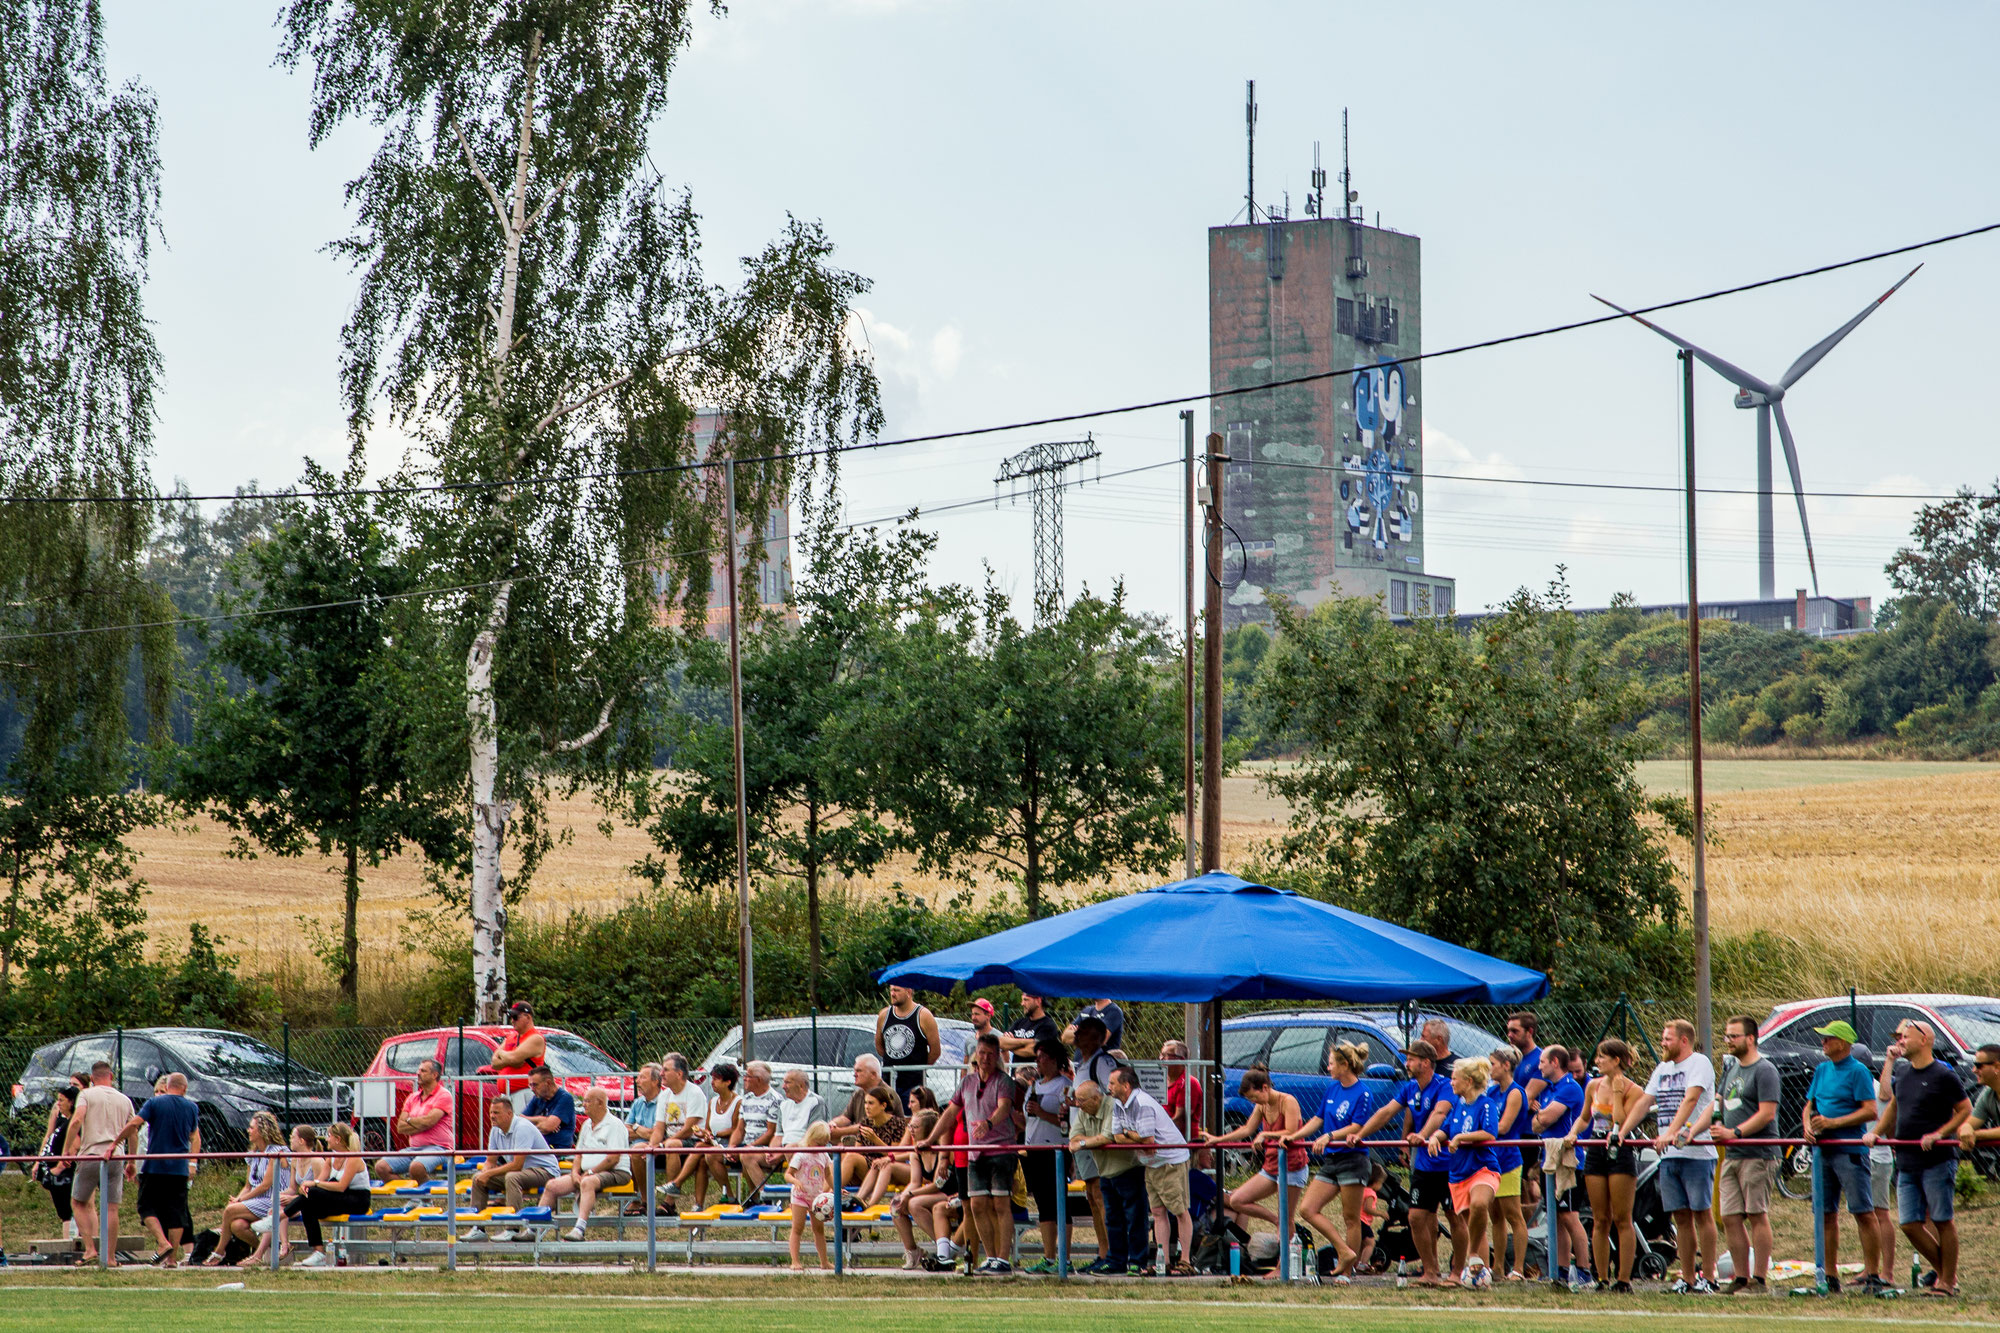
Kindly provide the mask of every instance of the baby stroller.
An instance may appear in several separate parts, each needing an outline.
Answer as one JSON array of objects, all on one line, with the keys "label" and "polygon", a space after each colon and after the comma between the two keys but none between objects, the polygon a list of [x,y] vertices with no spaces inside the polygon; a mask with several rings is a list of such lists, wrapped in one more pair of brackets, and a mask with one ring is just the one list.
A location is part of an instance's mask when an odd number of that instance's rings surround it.
[{"label": "baby stroller", "polygon": [[[1677,1256],[1671,1215],[1662,1208],[1658,1181],[1659,1157],[1651,1149],[1642,1149],[1640,1155],[1633,1204],[1633,1221],[1637,1252],[1631,1272],[1636,1279],[1659,1280],[1667,1275]],[[1528,1216],[1529,1236],[1527,1259],[1529,1270],[1543,1274],[1551,1272],[1546,1246],[1546,1216],[1547,1198]],[[1588,1235],[1595,1223],[1587,1203],[1579,1214]],[[1612,1236],[1610,1248],[1614,1274],[1618,1264],[1618,1237]],[[1579,1261],[1588,1266],[1588,1254]]]}]

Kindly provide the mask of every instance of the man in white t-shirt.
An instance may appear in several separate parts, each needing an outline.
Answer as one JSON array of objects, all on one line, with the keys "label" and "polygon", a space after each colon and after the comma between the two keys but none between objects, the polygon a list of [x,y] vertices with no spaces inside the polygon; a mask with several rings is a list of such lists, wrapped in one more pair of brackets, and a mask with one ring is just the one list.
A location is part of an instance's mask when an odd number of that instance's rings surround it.
[{"label": "man in white t-shirt", "polygon": [[1642,1095],[1635,1101],[1616,1137],[1626,1138],[1649,1109],[1655,1112],[1657,1127],[1656,1148],[1662,1153],[1658,1176],[1662,1207],[1675,1217],[1676,1251],[1681,1258],[1682,1278],[1669,1291],[1678,1294],[1712,1294],[1716,1287],[1697,1265],[1703,1260],[1712,1266],[1717,1252],[1716,1226],[1712,1206],[1717,1156],[1709,1130],[1717,1109],[1715,1070],[1709,1057],[1696,1049],[1696,1028],[1690,1021],[1677,1019],[1666,1023],[1661,1036],[1662,1060],[1654,1069]]},{"label": "man in white t-shirt", "polygon": [[809,1081],[804,1071],[795,1068],[786,1073],[783,1084],[784,1094],[778,1104],[776,1117],[778,1126],[777,1144],[782,1147],[795,1147],[804,1143],[807,1130],[814,1121],[827,1120],[827,1110],[824,1098],[810,1090]]},{"label": "man in white t-shirt", "polygon": [[691,1064],[682,1053],[670,1052],[661,1059],[663,1089],[657,1101],[655,1123],[660,1129],[660,1144],[669,1151],[662,1156],[656,1170],[657,1177],[666,1181],[659,1190],[670,1199],[681,1193],[677,1179],[684,1161],[676,1149],[688,1148],[694,1141],[690,1127],[706,1115],[707,1099],[703,1090],[689,1079]]},{"label": "man in white t-shirt", "polygon": [[[551,1179],[543,1188],[539,1205],[553,1211],[559,1198],[573,1193],[577,1196],[576,1223],[563,1239],[582,1242],[598,1192],[628,1185],[633,1177],[628,1160],[622,1153],[631,1146],[627,1125],[609,1113],[607,1094],[601,1087],[592,1087],[585,1096],[585,1114],[576,1131],[575,1155],[569,1172]],[[539,1229],[544,1239],[552,1227]]]},{"label": "man in white t-shirt", "polygon": [[741,1202],[747,1206],[757,1199],[768,1176],[782,1159],[764,1150],[777,1142],[779,1105],[783,1098],[770,1084],[771,1067],[763,1060],[753,1060],[744,1065],[744,1090],[741,1096],[737,1130],[731,1142],[742,1150],[738,1163],[744,1176],[744,1193]]}]

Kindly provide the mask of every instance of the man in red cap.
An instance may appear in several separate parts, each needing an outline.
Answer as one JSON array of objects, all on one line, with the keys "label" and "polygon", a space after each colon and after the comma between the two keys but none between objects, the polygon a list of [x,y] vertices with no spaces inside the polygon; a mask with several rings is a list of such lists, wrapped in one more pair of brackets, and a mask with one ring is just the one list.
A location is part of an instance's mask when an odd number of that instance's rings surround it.
[{"label": "man in red cap", "polygon": [[535,1027],[533,1007],[526,1000],[516,1000],[506,1011],[514,1030],[494,1053],[490,1063],[497,1071],[515,1070],[530,1073],[546,1064],[546,1037]]}]

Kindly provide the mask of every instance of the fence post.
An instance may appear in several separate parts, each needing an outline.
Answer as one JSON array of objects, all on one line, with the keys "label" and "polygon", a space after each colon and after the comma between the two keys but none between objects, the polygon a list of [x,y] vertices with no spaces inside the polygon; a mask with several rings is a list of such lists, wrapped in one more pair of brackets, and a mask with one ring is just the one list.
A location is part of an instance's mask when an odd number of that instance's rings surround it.
[{"label": "fence post", "polygon": [[1855,986],[1851,984],[1849,990],[1849,1022],[1859,1033],[1857,995]]},{"label": "fence post", "polygon": [[647,1270],[650,1274],[656,1271],[657,1257],[657,1198],[655,1184],[656,1159],[650,1147],[646,1150],[645,1163],[645,1217],[647,1233]]},{"label": "fence post", "polygon": [[641,1063],[638,1017],[635,1009],[628,1009],[628,1026],[630,1058],[628,1063],[632,1069],[637,1070]]},{"label": "fence post", "polygon": [[844,1272],[844,1249],[843,1244],[844,1228],[842,1224],[844,1185],[844,1154],[837,1148],[833,1155],[833,1213],[832,1222],[834,1230],[832,1252],[835,1277],[841,1276]]},{"label": "fence post", "polygon": [[811,1056],[813,1069],[811,1080],[814,1094],[820,1094],[820,1065],[819,1034],[817,1025],[818,1011],[817,1005],[813,1004],[810,1009]]},{"label": "fence post", "polygon": [[[290,1099],[291,1080],[290,1027],[288,1017],[282,1020],[284,1081],[283,1086],[283,1105],[285,1120],[285,1130],[289,1134],[292,1118]],[[385,1148],[389,1145],[385,1139]]]},{"label": "fence post", "polygon": [[1556,1193],[1560,1158],[1544,1147],[1541,1165],[1544,1177],[1542,1190],[1545,1214],[1545,1273],[1553,1286],[1564,1287],[1558,1263],[1558,1198]]},{"label": "fence post", "polygon": [[280,1229],[285,1220],[280,1197],[280,1169],[284,1148],[277,1145],[272,1145],[267,1152],[267,1177],[270,1183],[270,1200],[269,1267],[274,1273],[281,1268],[282,1249]]},{"label": "fence post", "polygon": [[115,1031],[115,1085],[122,1093],[123,1089],[123,1030],[121,1025]]},{"label": "fence post", "polygon": [[1824,1296],[1829,1294],[1825,1258],[1825,1220],[1821,1195],[1821,1175],[1818,1164],[1822,1154],[1817,1144],[1813,1146],[1810,1164],[1811,1199],[1814,1245],[1815,1287],[1818,1295]]},{"label": "fence post", "polygon": [[456,1216],[458,1199],[456,1169],[457,1143],[457,1103],[462,1090],[455,1081],[453,1089],[453,1112],[450,1120],[454,1128],[451,1147],[446,1152],[446,1177],[447,1191],[446,1206],[447,1244],[445,1266],[448,1271],[456,1271],[456,1247],[457,1243]]},{"label": "fence post", "polygon": [[109,1191],[109,1158],[100,1156],[97,1165],[99,1179],[96,1197],[98,1208],[99,1236],[99,1262],[101,1268],[109,1269],[116,1239],[112,1223],[115,1211],[110,1202]]},{"label": "fence post", "polygon": [[[1278,1279],[1280,1283],[1289,1283],[1291,1279],[1291,1265],[1290,1261],[1292,1240],[1290,1228],[1287,1224],[1289,1191],[1286,1141],[1280,1137],[1278,1144],[1278,1158],[1276,1175],[1279,1228]],[[1164,1267],[1166,1256],[1164,1246],[1160,1261]]]},{"label": "fence post", "polygon": [[[1054,1171],[1056,1183],[1056,1213],[1058,1244],[1056,1260],[1058,1279],[1067,1279],[1070,1275],[1069,1241],[1067,1156],[1064,1146],[1057,1146],[1054,1156]],[[1184,1261],[1191,1261],[1191,1257],[1184,1255]]]}]

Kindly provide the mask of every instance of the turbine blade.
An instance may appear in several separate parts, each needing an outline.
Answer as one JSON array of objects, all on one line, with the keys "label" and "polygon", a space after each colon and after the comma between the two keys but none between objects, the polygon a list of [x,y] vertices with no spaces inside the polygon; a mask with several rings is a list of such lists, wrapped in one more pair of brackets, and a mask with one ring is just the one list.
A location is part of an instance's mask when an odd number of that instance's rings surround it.
[{"label": "turbine blade", "polygon": [[1773,396],[1777,391],[1760,379],[1644,318],[1593,294],[1593,298],[1661,335],[1669,341],[1690,352],[1716,372],[1740,388]]},{"label": "turbine blade", "polygon": [[1800,469],[1792,435],[1781,402],[1772,404],[1799,513],[1811,575],[1814,594],[1818,595],[1817,573],[1807,516]]},{"label": "turbine blade", "polygon": [[1920,263],[1881,296],[1871,303],[1852,319],[1801,355],[1785,373],[1777,385],[1780,390],[1787,389],[1818,363],[1833,348],[1888,299],[1921,268]]}]

